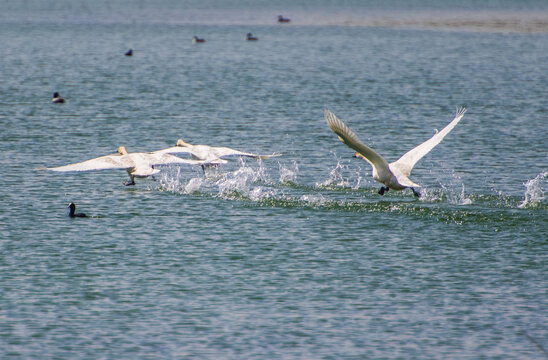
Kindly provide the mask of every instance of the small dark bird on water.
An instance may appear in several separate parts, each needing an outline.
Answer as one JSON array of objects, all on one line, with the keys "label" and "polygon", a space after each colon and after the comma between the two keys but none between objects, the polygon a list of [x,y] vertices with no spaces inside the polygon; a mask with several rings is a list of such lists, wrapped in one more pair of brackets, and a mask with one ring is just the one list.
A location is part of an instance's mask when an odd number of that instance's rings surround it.
[{"label": "small dark bird on water", "polygon": [[279,15],[278,18],[278,22],[281,23],[287,23],[291,22],[291,20],[287,18],[285,18],[281,15]]},{"label": "small dark bird on water", "polygon": [[131,56],[133,55],[133,51],[134,50],[130,49],[125,53],[125,56]]},{"label": "small dark bird on water", "polygon": [[253,36],[252,33],[247,33],[246,38],[246,40],[250,41],[254,41],[258,40],[258,38]]},{"label": "small dark bird on water", "polygon": [[194,36],[193,39],[193,43],[204,43],[205,41],[205,39],[197,37],[198,36]]},{"label": "small dark bird on water", "polygon": [[65,101],[65,99],[61,98],[58,92],[54,92],[52,100],[52,103],[64,103]]},{"label": "small dark bird on water", "polygon": [[76,207],[74,203],[71,202],[67,207],[69,208],[69,217],[73,218],[76,217],[87,217],[87,215],[83,213],[75,213],[75,211]]}]

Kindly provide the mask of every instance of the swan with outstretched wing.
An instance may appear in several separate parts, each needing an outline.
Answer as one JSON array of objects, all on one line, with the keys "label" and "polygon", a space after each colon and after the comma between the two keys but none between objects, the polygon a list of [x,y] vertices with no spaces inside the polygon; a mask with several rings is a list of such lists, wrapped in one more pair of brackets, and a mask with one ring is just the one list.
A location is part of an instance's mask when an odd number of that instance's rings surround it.
[{"label": "swan with outstretched wing", "polygon": [[174,164],[181,165],[183,164],[190,165],[218,164],[226,161],[219,159],[205,162],[205,161],[185,159],[166,153],[128,153],[124,146],[120,146],[117,153],[96,158],[77,163],[57,167],[47,168],[49,170],[59,172],[72,172],[95,171],[113,169],[126,169],[131,181],[123,183],[126,185],[135,185],[135,178],[143,178],[155,175],[161,171],[155,168],[156,165],[161,165]]},{"label": "swan with outstretched wing", "polygon": [[329,110],[324,110],[324,117],[328,125],[344,144],[356,151],[356,157],[360,157],[366,160],[372,167],[372,174],[374,179],[384,185],[380,190],[378,194],[382,195],[390,189],[397,190],[402,190],[409,187],[418,198],[421,195],[414,189],[421,186],[408,179],[412,169],[417,162],[443,140],[443,139],[458,123],[462,118],[467,109],[458,107],[455,117],[450,123],[428,140],[409,151],[396,161],[389,164],[382,156],[359,140],[357,136],[339,119]]}]

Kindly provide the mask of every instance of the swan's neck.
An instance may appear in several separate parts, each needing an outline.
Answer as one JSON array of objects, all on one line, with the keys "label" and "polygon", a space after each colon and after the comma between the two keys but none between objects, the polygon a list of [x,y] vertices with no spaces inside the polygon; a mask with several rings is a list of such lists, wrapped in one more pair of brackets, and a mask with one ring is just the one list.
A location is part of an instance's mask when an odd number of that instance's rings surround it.
[{"label": "swan's neck", "polygon": [[189,147],[193,145],[190,144],[185,142],[181,139],[178,139],[177,144],[176,142],[176,146],[181,147]]}]

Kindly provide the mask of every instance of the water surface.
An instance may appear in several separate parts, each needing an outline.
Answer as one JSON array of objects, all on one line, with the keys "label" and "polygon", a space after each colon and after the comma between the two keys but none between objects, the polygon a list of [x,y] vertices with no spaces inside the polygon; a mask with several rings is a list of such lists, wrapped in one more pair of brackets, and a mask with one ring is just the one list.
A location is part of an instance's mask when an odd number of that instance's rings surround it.
[{"label": "water surface", "polygon": [[[0,79],[0,160],[5,172],[0,190],[0,318],[0,358],[296,358],[341,359],[374,358],[461,358],[544,359],[548,348],[546,259],[548,231],[546,198],[548,85],[548,38],[545,30],[455,28],[447,25],[411,27],[395,24],[352,23],[366,8],[353,3],[338,7],[328,2],[311,10],[309,3],[280,3],[279,9],[260,1],[249,6],[226,2],[163,2],[154,13],[145,2],[115,2],[81,11],[84,2],[56,3],[47,8],[40,2],[27,1],[25,6],[2,2],[0,29],[2,52]],[[284,156],[259,162],[234,160],[221,167],[217,177],[205,178],[200,168],[168,167],[155,180],[140,180],[134,188],[121,185],[128,178],[124,170],[61,175],[36,168],[65,165],[114,152],[122,144],[130,151],[150,151],[172,146],[179,137],[190,143],[227,146],[246,151]],[[368,144],[392,161],[433,134],[453,118],[457,105],[469,108],[462,121],[413,171],[411,179],[421,185],[422,199],[415,199],[410,191],[379,194],[368,163],[352,158],[353,152],[338,140],[323,121],[323,108],[331,109]],[[455,9],[425,1],[415,10],[396,2],[374,8],[402,21],[402,14],[449,12]],[[480,11],[520,17],[523,12],[546,12],[542,2],[528,2],[522,7],[502,0]],[[91,218],[69,219],[65,207],[70,200]],[[274,23],[280,12],[294,20],[286,26]],[[54,105],[49,99],[57,90],[68,102]],[[298,20],[305,14],[320,14],[322,21]],[[243,41],[247,31],[260,37],[255,44]],[[471,2],[458,7],[460,13],[475,11]],[[191,44],[194,34],[207,39],[205,44]],[[134,57],[122,56],[129,47],[134,49]],[[325,22],[335,10],[337,23]]]}]

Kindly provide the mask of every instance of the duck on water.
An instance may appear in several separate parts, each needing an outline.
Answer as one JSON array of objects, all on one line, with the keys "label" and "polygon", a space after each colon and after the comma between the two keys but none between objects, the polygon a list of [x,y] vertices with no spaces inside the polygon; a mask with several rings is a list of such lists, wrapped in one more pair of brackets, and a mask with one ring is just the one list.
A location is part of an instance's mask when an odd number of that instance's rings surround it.
[{"label": "duck on water", "polygon": [[65,99],[61,98],[58,92],[54,92],[52,100],[52,103],[65,103]]},{"label": "duck on water", "polygon": [[73,218],[76,217],[87,217],[87,215],[83,213],[75,213],[76,205],[72,202],[66,207],[69,208],[69,217]]}]

